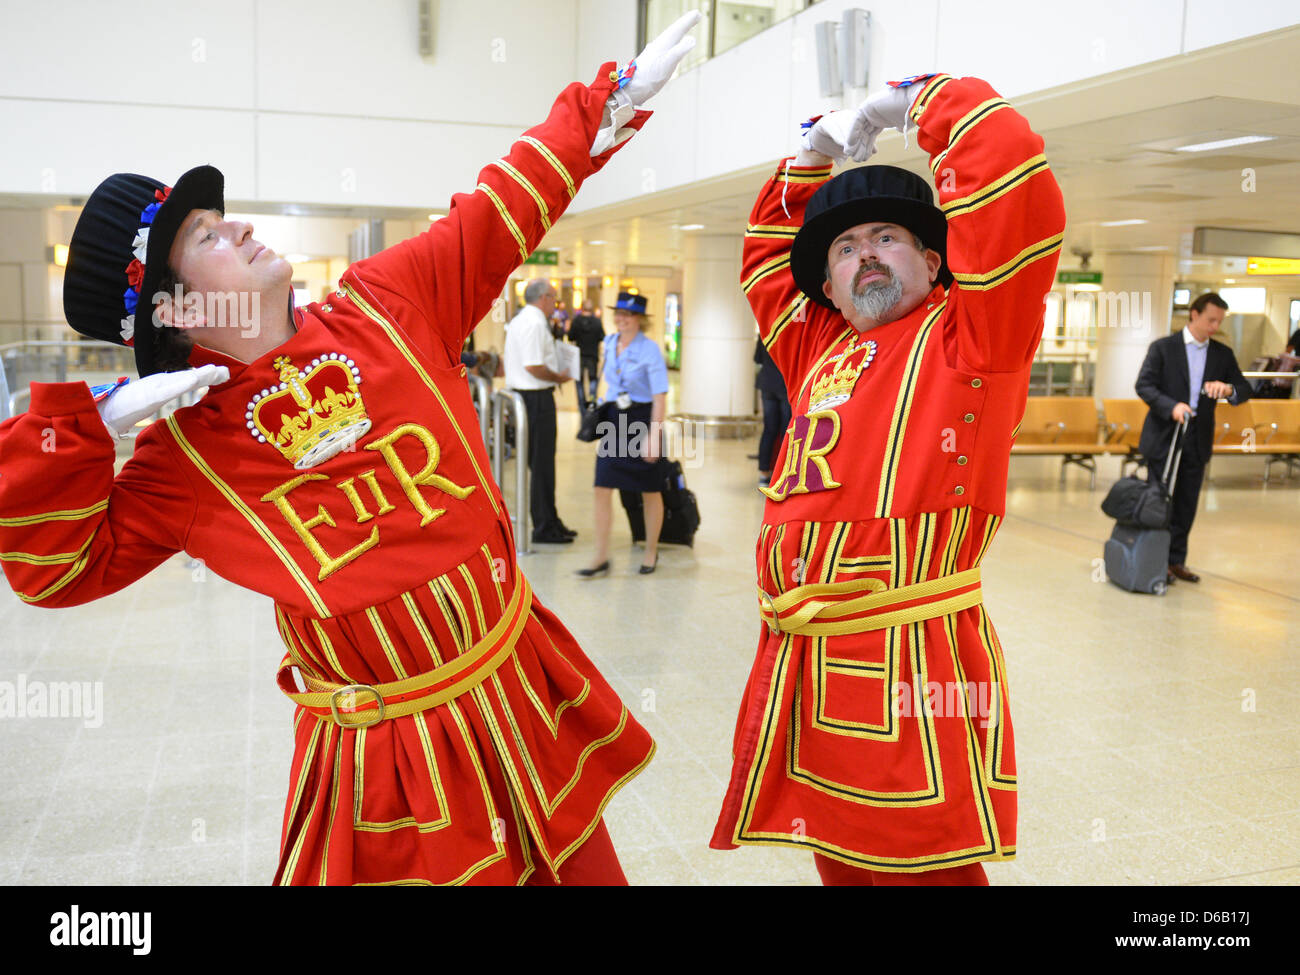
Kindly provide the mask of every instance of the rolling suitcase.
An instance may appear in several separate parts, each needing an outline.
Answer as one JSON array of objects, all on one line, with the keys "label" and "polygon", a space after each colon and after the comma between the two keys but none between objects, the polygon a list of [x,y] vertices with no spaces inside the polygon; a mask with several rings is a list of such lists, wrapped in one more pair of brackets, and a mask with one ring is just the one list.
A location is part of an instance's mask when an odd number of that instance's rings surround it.
[{"label": "rolling suitcase", "polygon": [[[693,547],[694,536],[700,524],[699,508],[694,495],[685,485],[684,473],[679,461],[663,461],[661,465],[664,483],[661,493],[664,500],[664,519],[659,538],[660,544],[680,544]],[[644,513],[641,492],[620,490],[620,500],[627,513],[629,524],[634,542],[642,542],[645,538]]]},{"label": "rolling suitcase", "polygon": [[[1167,524],[1159,528],[1147,528],[1128,522],[1118,521],[1104,547],[1104,564],[1107,577],[1114,584],[1127,591],[1164,595],[1167,589],[1168,560],[1171,536]],[[1184,433],[1187,425],[1185,420],[1175,430],[1162,481],[1166,498],[1171,498],[1181,459]],[[1167,509],[1172,509],[1171,500]]]}]

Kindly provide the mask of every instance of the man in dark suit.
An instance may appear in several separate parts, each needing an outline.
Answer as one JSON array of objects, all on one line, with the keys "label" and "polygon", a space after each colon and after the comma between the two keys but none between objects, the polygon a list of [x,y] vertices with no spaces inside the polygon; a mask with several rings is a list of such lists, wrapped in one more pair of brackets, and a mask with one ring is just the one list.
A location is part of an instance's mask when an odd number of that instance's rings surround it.
[{"label": "man in dark suit", "polygon": [[1232,351],[1225,344],[1209,340],[1222,324],[1228,305],[1217,293],[1207,292],[1192,302],[1187,327],[1151,344],[1136,383],[1136,392],[1151,407],[1141,433],[1139,451],[1147,461],[1149,480],[1158,480],[1162,475],[1177,424],[1186,417],[1189,421],[1173,497],[1170,531],[1169,577],[1198,582],[1200,577],[1186,568],[1187,539],[1195,516],[1204,469],[1212,454],[1216,400],[1226,397],[1234,405],[1250,399],[1251,388],[1242,375]]}]

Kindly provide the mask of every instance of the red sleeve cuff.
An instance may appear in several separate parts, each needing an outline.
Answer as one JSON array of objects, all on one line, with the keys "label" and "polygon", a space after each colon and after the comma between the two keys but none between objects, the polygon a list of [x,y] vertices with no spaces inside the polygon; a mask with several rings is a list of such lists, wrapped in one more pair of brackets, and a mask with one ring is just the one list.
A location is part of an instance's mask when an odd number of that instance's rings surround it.
[{"label": "red sleeve cuff", "polygon": [[86,411],[97,412],[93,398],[86,383],[81,381],[74,382],[52,383],[32,382],[29,411],[35,414],[49,417],[78,413]]}]

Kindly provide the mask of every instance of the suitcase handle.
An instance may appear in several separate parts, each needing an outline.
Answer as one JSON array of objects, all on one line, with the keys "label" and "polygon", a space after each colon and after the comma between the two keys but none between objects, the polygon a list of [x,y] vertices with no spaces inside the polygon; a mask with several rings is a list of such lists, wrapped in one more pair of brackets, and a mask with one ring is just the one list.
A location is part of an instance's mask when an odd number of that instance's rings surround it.
[{"label": "suitcase handle", "polygon": [[1166,492],[1171,495],[1175,486],[1170,479],[1172,466],[1172,476],[1176,480],[1189,419],[1185,416],[1174,429],[1171,444],[1171,448],[1167,456],[1162,483]]}]

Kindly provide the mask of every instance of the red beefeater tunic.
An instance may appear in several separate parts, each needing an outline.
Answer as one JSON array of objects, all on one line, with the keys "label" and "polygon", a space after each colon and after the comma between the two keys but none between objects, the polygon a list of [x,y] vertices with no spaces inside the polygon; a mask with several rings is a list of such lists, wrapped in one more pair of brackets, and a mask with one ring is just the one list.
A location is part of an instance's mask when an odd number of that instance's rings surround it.
[{"label": "red beefeater tunic", "polygon": [[[504,499],[492,478],[459,354],[463,340],[588,176],[602,167],[614,150],[592,159],[588,153],[613,83],[607,63],[593,86],[572,85],[560,96],[546,122],[522,135],[506,158],[483,169],[476,192],[454,197],[451,212],[422,235],[351,266],[328,301],[297,311],[293,338],[247,365],[197,347],[190,362],[226,364],[231,378],[200,401],[141,432],[133,456],[114,479],[114,449],[84,384],[33,384],[31,410],[0,427],[0,554],[9,583],[24,601],[43,606],[74,605],[117,591],[183,549],[223,577],[271,597],[287,655],[280,682],[291,687],[290,665],[319,683],[376,685],[424,674],[468,651],[498,622],[521,580]],[[299,706],[294,721],[295,743],[277,883],[516,883],[538,869],[552,872],[592,834],[611,795],[647,763],[655,746],[556,617],[534,600],[513,651],[481,681],[446,704],[362,728],[346,728]],[[330,437],[357,440],[354,447],[312,463]]]},{"label": "red beefeater tunic", "polygon": [[[1043,296],[1051,286],[1065,222],[1061,196],[1043,155],[1043,142],[985,82],[939,75],[927,83],[910,111],[930,160],[948,223],[947,260],[956,282],[947,294],[938,286],[910,315],[860,334],[837,312],[811,302],[797,289],[789,269],[789,249],[811,195],[830,177],[830,168],[783,167],[758,196],[747,231],[742,281],[767,347],[786,378],[794,413],[770,489],[757,549],[759,589],[773,597],[810,584],[864,584],[880,591],[945,579],[979,567],[1004,512],[1009,451],[1026,403],[1029,369],[1041,333]],[[862,868],[914,872],[1015,856],[1016,780],[1003,650],[981,603],[943,615],[860,632],[815,635],[764,629],[739,713],[732,777],[711,846],[726,850],[743,843],[800,845]]]}]

